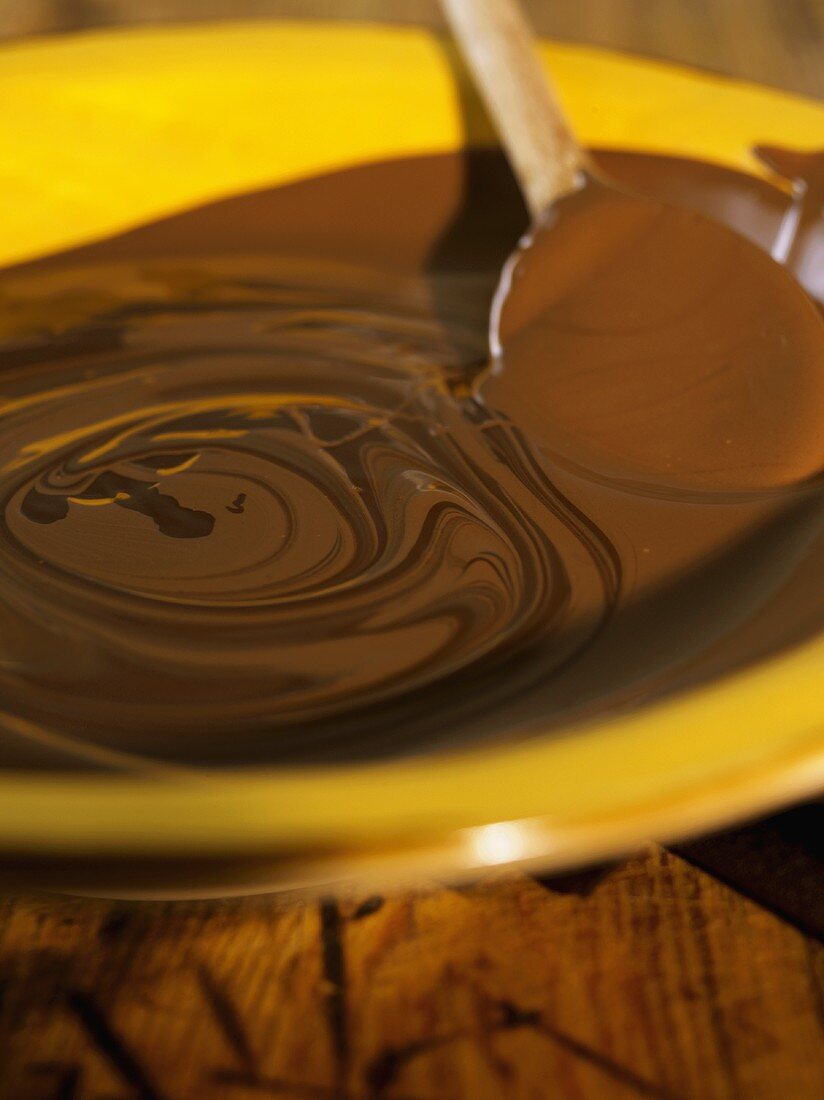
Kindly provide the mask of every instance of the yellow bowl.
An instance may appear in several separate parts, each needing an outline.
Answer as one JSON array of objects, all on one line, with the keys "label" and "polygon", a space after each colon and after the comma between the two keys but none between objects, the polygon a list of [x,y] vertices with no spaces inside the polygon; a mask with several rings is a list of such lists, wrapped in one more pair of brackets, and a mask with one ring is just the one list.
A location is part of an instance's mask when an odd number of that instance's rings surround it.
[{"label": "yellow bowl", "polygon": [[[5,772],[0,775],[0,846],[4,866],[48,877],[92,867],[119,892],[142,885],[221,890],[372,875],[451,873],[512,860],[552,867],[619,854],[647,838],[665,839],[718,825],[818,790],[824,785],[824,636],[775,659],[634,713],[515,744],[395,762],[248,772],[216,771],[175,779]],[[0,52],[0,97],[10,108],[0,114],[0,262],[10,262],[86,241],[208,199],[374,159],[444,150],[493,140],[481,113],[468,115],[442,45],[425,32],[364,26],[251,23],[107,33],[7,47]],[[824,107],[773,91],[578,47],[542,46],[578,132],[587,144],[692,155],[761,175],[748,149],[756,140],[809,149],[824,135]]]}]

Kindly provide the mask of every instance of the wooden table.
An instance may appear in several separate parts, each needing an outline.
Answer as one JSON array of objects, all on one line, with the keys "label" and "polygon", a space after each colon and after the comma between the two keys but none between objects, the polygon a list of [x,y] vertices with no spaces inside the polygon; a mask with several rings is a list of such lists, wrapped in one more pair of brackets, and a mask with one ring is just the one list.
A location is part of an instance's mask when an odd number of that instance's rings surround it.
[{"label": "wooden table", "polygon": [[[819,1100],[824,1094],[824,808],[809,806],[758,825],[668,852],[653,846],[617,867],[546,881],[524,876],[458,889],[432,883],[403,896],[301,900],[270,898],[204,903],[122,904],[33,895],[0,899],[0,1096],[5,1100],[243,1100],[271,1096],[297,1100],[544,1100],[630,1100],[641,1097],[711,1100]],[[694,63],[824,96],[824,4],[811,0],[533,0],[535,19],[544,32]],[[0,35],[143,17],[209,14],[228,7],[208,0],[26,0],[0,0]],[[435,20],[431,0],[236,0],[236,14],[338,15]]]},{"label": "wooden table", "polygon": [[12,1100],[240,1100],[271,1096],[300,1100],[544,1100],[634,1100],[639,1097],[699,1100],[802,1100],[824,1097],[824,948],[818,940],[698,867],[697,859],[751,888],[785,870],[774,901],[823,928],[821,857],[802,842],[822,835],[824,811],[815,808],[675,854],[653,847],[615,868],[550,881],[524,877],[453,890],[435,883],[396,897],[326,898],[308,903],[272,898],[203,903],[119,904],[40,896],[0,902],[2,1097]]}]

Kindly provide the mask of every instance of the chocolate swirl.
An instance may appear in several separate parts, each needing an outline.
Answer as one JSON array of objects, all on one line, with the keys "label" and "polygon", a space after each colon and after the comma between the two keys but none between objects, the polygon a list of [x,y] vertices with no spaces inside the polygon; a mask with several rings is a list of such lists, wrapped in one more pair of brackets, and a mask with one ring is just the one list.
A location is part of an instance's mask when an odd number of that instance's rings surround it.
[{"label": "chocolate swirl", "polygon": [[[821,508],[808,500],[655,500],[550,467],[518,426],[475,397],[472,381],[485,366],[485,315],[498,266],[523,214],[505,170],[490,156],[469,165],[487,180],[483,198],[460,208],[464,166],[455,158],[435,158],[367,168],[206,208],[83,250],[10,270],[0,280],[1,378],[0,431],[0,760],[17,766],[270,761],[368,756],[491,736],[635,701],[743,662],[820,624],[816,608],[784,614],[766,642],[753,625],[776,591],[791,609],[796,575],[818,545]],[[387,238],[374,199],[389,186],[397,200],[418,195],[401,230]]]},{"label": "chocolate swirl", "polygon": [[[26,317],[6,334],[7,379],[18,384],[0,408],[3,516],[1,561],[5,631],[16,636],[19,662],[11,678],[1,671],[6,699],[39,723],[103,738],[116,722],[120,744],[135,738],[220,737],[235,726],[300,724],[407,692],[535,637],[564,630],[580,585],[591,585],[597,565],[584,550],[580,567],[568,569],[562,547],[580,540],[546,486],[514,472],[521,446],[505,428],[495,433],[485,410],[452,395],[447,368],[457,356],[441,325],[429,315],[420,285],[401,277],[376,280],[342,266],[315,264],[312,271],[250,259],[200,262],[196,280],[183,280],[173,261],[140,273],[131,266],[73,267],[49,279],[47,297],[24,279],[6,292],[7,318]],[[55,335],[32,339],[35,316],[51,327],[55,300],[72,301],[72,317],[55,358]]]}]

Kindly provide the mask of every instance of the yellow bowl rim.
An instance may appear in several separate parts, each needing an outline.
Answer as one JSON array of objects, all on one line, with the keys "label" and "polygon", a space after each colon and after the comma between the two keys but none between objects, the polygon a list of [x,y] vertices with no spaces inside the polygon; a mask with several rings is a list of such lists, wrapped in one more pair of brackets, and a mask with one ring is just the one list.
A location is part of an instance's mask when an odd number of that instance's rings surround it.
[{"label": "yellow bowl rim", "polygon": [[[652,837],[660,839],[715,826],[822,789],[824,776],[824,635],[789,652],[684,694],[627,714],[505,746],[486,747],[402,760],[345,766],[118,776],[0,772],[0,849],[34,853],[234,853],[329,846],[364,849],[511,819],[540,819],[547,836],[546,863],[602,856]],[[810,147],[824,128],[824,106],[770,90],[584,47],[543,45],[583,139],[598,144],[622,144],[641,149],[687,153],[758,172],[748,148],[755,139]],[[313,59],[313,82],[337,95],[341,73],[361,71],[393,88],[392,110],[398,112],[398,84],[408,84],[433,115],[387,149],[389,154],[454,148],[463,139],[450,73],[432,35],[412,28],[274,23],[114,32],[4,48],[13,80],[57,58],[56,83],[79,70],[96,51],[133,54],[162,44],[195,61],[252,41],[281,58]],[[305,173],[371,158],[376,140],[386,148],[391,118],[386,109],[370,133],[360,133],[348,153],[337,147],[321,152],[321,166],[307,154]],[[713,111],[713,134],[702,138],[700,119]],[[112,229],[130,220],[122,211],[108,211]],[[84,239],[107,229],[90,221],[81,233]],[[471,140],[491,139],[480,119]],[[223,179],[202,197],[231,188]],[[108,78],[104,66],[97,91],[105,95]],[[183,203],[179,195],[169,195],[168,209]],[[302,174],[290,163],[282,178]],[[147,213],[131,211],[131,221],[145,220]],[[601,117],[603,101],[610,103],[610,118]],[[19,258],[10,245],[3,259]]]}]

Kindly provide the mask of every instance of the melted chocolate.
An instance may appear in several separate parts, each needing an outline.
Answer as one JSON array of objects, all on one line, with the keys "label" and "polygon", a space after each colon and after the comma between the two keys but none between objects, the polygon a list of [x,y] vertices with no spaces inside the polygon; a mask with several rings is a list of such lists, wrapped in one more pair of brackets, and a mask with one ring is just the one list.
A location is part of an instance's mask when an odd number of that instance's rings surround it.
[{"label": "melted chocolate", "polygon": [[[615,332],[601,332],[598,355],[529,374],[507,389],[507,371],[490,379],[486,351],[487,313],[499,269],[526,219],[515,185],[496,153],[371,165],[207,206],[91,246],[7,270],[0,277],[0,500],[0,763],[20,767],[341,760],[428,750],[485,738],[520,736],[607,709],[629,706],[741,666],[807,637],[823,624],[824,504],[819,485],[824,376],[795,353],[759,361],[758,308],[732,318],[751,351],[752,371],[704,355],[662,370],[652,361],[603,385]],[[765,161],[795,181],[774,186],[731,171],[689,161],[609,152],[597,156],[605,173],[643,193],[712,214],[775,255],[819,296],[824,159],[764,150]],[[802,323],[820,339],[821,319],[811,311]]]},{"label": "melted chocolate", "polygon": [[739,234],[692,209],[641,197],[591,178],[576,192],[556,204],[507,268],[505,299],[496,307],[496,343],[503,347],[480,388],[484,404],[506,415],[559,464],[573,466],[618,485],[668,495],[765,491],[817,478],[824,467],[824,403],[820,400],[824,363],[824,327],[820,313],[789,272]]}]

